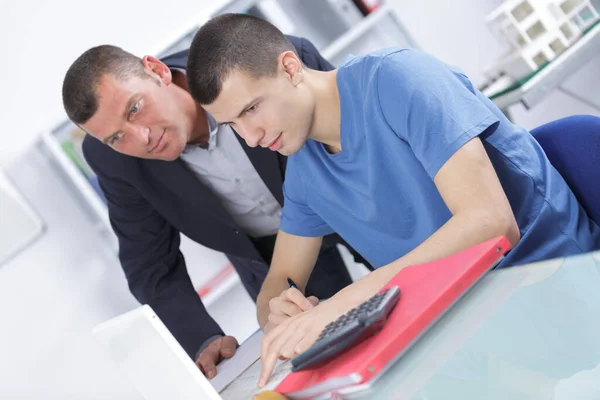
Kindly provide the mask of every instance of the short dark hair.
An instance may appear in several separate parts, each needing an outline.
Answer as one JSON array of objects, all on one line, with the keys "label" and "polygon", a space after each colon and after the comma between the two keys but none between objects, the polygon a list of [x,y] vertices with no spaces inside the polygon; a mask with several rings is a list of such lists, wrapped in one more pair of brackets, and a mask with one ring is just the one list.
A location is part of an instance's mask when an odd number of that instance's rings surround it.
[{"label": "short dark hair", "polygon": [[221,90],[223,82],[229,73],[236,69],[249,73],[251,77],[258,78],[275,75],[277,68],[276,60],[281,53],[288,51],[292,51],[297,54],[294,46],[279,29],[270,23],[260,18],[244,14],[223,14],[212,19],[200,28],[195,35],[191,45],[187,63],[187,78],[188,88],[193,98],[200,104],[211,104],[218,96]]},{"label": "short dark hair", "polygon": [[132,76],[151,77],[145,71],[140,58],[118,47],[110,45],[102,45],[89,49],[77,58],[68,70],[63,81],[62,93],[63,105],[69,119],[78,124],[82,124],[86,122],[96,113],[98,106],[96,90],[103,76],[111,74],[122,81]]}]

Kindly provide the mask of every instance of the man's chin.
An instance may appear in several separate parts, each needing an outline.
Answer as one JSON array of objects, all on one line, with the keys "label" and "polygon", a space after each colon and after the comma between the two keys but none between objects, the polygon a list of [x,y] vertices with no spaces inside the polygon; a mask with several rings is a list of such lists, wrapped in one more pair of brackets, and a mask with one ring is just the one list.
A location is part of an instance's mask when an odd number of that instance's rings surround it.
[{"label": "man's chin", "polygon": [[178,159],[179,155],[178,155],[174,157],[173,156],[160,158],[160,160],[164,161],[168,161],[169,162],[174,161]]},{"label": "man's chin", "polygon": [[[178,159],[183,152],[184,148],[185,150],[185,145],[181,146],[177,144],[169,143],[161,153],[158,158],[164,161],[174,161]],[[175,147],[177,148],[172,148]]]},{"label": "man's chin", "polygon": [[183,151],[178,151],[180,152],[170,152],[163,157],[162,160],[165,161],[173,161],[177,160],[180,156],[182,152]]},{"label": "man's chin", "polygon": [[287,146],[283,146],[277,151],[281,154],[285,156],[290,156],[298,152],[303,146],[296,146],[290,147],[292,146],[285,147]]},{"label": "man's chin", "polygon": [[171,149],[166,148],[165,150],[157,154],[150,154],[150,156],[145,158],[150,159],[164,161],[174,161],[178,159],[181,153],[182,152],[171,151]]}]

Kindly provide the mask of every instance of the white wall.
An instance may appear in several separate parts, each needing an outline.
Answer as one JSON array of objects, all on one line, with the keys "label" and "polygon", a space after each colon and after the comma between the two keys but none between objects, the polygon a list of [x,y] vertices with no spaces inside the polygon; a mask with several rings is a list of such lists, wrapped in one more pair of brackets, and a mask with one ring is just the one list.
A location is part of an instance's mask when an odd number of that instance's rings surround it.
[{"label": "white wall", "polygon": [[144,1],[120,1],[116,0],[90,1],[58,0],[54,1],[32,0],[2,0],[0,8],[0,50],[2,54],[0,65],[0,80],[2,84],[2,94],[0,98],[0,119],[2,126],[0,133],[0,166],[6,165],[32,143],[40,132],[65,119],[61,98],[62,79],[69,65],[86,49],[95,45],[108,43],[118,45],[136,54],[142,55],[164,45],[174,35],[191,26],[197,20],[215,10],[223,1],[196,0]]},{"label": "white wall", "polygon": [[508,50],[508,46],[496,40],[484,23],[484,17],[502,1],[498,0],[456,0],[447,2],[442,0],[411,1],[403,0],[392,0],[401,17],[404,24],[424,50],[447,62],[460,67],[477,85],[483,81],[483,70],[504,52]]}]

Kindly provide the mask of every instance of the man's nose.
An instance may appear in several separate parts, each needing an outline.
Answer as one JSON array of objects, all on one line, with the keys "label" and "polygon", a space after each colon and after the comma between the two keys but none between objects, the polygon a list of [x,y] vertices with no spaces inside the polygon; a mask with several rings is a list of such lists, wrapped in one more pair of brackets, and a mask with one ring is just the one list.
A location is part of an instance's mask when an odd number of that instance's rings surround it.
[{"label": "man's nose", "polygon": [[253,124],[244,124],[241,128],[245,134],[243,136],[247,143],[249,147],[255,147],[259,145],[264,137],[265,133],[264,129],[257,125]]},{"label": "man's nose", "polygon": [[143,126],[135,124],[131,124],[129,127],[129,132],[140,142],[144,144],[149,144],[150,138],[150,128],[146,126]]}]

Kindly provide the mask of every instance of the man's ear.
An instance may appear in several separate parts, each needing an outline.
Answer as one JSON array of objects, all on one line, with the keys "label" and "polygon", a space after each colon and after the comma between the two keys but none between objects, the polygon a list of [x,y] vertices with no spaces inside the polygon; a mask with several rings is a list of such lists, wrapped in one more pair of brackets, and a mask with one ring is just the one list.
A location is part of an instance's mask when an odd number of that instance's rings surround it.
[{"label": "man's ear", "polygon": [[142,63],[147,72],[161,81],[163,84],[168,85],[172,82],[172,74],[168,66],[158,59],[152,56],[147,55],[142,58]]},{"label": "man's ear", "polygon": [[303,66],[302,62],[298,57],[293,51],[286,51],[278,56],[278,69],[281,69],[287,76],[295,87],[297,85],[303,81]]}]

